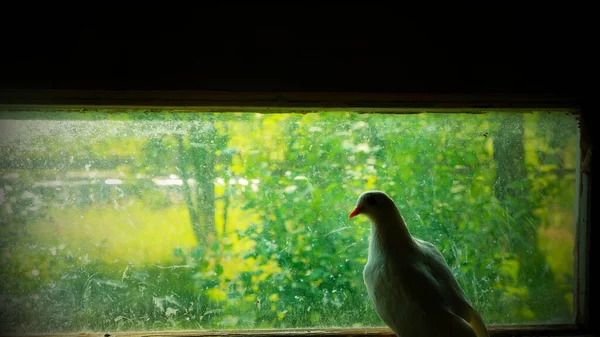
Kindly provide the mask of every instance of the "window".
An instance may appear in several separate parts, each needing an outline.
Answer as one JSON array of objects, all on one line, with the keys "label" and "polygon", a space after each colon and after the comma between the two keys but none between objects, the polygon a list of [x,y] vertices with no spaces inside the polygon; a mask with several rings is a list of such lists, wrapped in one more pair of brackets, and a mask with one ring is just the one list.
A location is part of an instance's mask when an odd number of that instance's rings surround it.
[{"label": "window", "polygon": [[359,194],[367,189],[382,189],[394,198],[413,236],[432,242],[441,250],[471,302],[478,309],[493,332],[500,327],[549,326],[574,327],[582,289],[577,287],[580,271],[577,264],[580,229],[578,187],[580,179],[580,136],[576,114],[569,110],[444,110],[426,109],[418,113],[397,108],[392,115],[373,109],[308,109],[229,108],[109,107],[82,108],[75,104],[65,107],[5,107],[1,117],[0,172],[0,325],[6,334],[203,330],[320,329],[387,332],[370,305],[362,279],[370,229],[367,219],[347,220]]}]

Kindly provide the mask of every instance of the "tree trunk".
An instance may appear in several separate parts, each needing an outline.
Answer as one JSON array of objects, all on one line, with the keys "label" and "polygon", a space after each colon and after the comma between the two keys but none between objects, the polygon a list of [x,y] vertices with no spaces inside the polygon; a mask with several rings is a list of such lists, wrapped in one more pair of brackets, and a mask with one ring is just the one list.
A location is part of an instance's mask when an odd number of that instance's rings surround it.
[{"label": "tree trunk", "polygon": [[[190,129],[188,136],[189,142],[189,147],[186,151],[181,135],[177,135],[180,171],[183,182],[183,192],[192,226],[199,246],[205,247],[216,238],[215,221],[215,193],[213,181],[216,176],[216,162],[217,150],[222,143],[216,132],[214,121],[210,120],[204,123],[193,125]],[[191,187],[187,179],[194,177],[195,185]]]},{"label": "tree trunk", "polygon": [[217,144],[216,140],[217,136],[213,120],[192,128],[190,134],[190,154],[194,169],[196,184],[196,211],[198,215],[199,222],[203,228],[204,241],[211,243],[216,236],[215,225],[215,193],[213,181],[216,176],[215,169]]},{"label": "tree trunk", "polygon": [[183,143],[182,135],[176,135],[176,137],[178,144],[179,169],[183,184],[183,193],[186,204],[187,207],[191,225],[198,244],[200,246],[204,246],[206,242],[202,231],[202,227],[200,223],[193,198],[192,191],[189,182],[190,175],[187,167],[186,152]]},{"label": "tree trunk", "polygon": [[569,315],[568,305],[562,293],[556,285],[551,269],[537,243],[539,222],[533,213],[533,208],[528,197],[530,191],[525,163],[524,134],[524,123],[523,116],[519,114],[502,115],[499,121],[499,128],[493,140],[494,148],[494,158],[497,165],[494,192],[498,200],[510,211],[510,215],[514,221],[511,227],[513,239],[512,247],[519,260],[519,282],[528,288],[529,307],[535,314],[536,321],[544,321],[551,322]]}]

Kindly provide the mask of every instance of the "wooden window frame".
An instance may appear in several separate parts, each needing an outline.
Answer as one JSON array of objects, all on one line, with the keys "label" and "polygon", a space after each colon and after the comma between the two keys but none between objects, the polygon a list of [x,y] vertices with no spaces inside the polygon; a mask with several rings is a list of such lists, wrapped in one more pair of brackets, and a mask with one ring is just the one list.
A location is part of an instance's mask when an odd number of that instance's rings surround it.
[{"label": "wooden window frame", "polygon": [[[590,253],[591,231],[591,159],[592,142],[584,116],[581,102],[577,97],[549,95],[496,95],[368,94],[346,93],[255,93],[172,91],[84,91],[71,90],[0,90],[0,113],[25,111],[79,111],[84,113],[89,109],[143,109],[148,112],[170,110],[180,112],[202,111],[207,112],[239,112],[251,110],[266,113],[306,113],[318,110],[349,110],[361,113],[406,114],[429,112],[478,113],[494,111],[529,112],[533,110],[564,110],[578,116],[580,128],[580,142],[578,168],[579,174],[576,181],[578,194],[577,201],[578,214],[575,241],[575,323],[564,325],[495,325],[490,327],[491,336],[592,336],[594,326],[590,313],[590,266],[591,260]],[[316,329],[184,331],[117,332],[114,336],[138,337],[153,336],[284,336],[288,337],[303,336],[394,336],[391,330],[384,328],[374,328]],[[102,333],[54,334],[48,336],[106,336]]]}]

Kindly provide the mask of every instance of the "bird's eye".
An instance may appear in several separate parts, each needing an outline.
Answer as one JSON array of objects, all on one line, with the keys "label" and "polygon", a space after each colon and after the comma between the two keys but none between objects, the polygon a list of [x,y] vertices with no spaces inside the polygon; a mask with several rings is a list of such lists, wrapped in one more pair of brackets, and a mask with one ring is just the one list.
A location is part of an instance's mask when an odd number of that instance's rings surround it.
[{"label": "bird's eye", "polygon": [[377,205],[377,202],[375,198],[373,197],[368,197],[365,199],[365,203],[371,206],[373,206]]}]

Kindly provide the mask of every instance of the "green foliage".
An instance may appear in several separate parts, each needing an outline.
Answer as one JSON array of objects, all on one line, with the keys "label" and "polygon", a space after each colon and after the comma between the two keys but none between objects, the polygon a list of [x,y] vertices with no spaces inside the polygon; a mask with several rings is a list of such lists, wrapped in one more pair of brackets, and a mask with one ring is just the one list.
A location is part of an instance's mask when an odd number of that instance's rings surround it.
[{"label": "green foliage", "polygon": [[[31,122],[43,129],[2,145],[2,171],[0,209],[1,276],[7,281],[0,285],[0,325],[12,332],[73,332],[88,331],[383,326],[367,299],[361,274],[367,255],[369,224],[365,219],[346,219],[360,193],[368,189],[384,190],[395,199],[413,235],[438,245],[471,301],[489,324],[571,322],[573,286],[574,196],[577,129],[574,119],[560,114],[532,113],[523,116],[524,139],[500,133],[508,114],[444,114],[382,115],[329,112],[302,114],[195,114],[97,113],[89,120]],[[514,142],[523,148],[523,156],[515,159],[527,170],[524,179],[498,180],[499,161],[494,142]],[[160,185],[151,179],[178,180],[185,170],[198,183],[190,185],[196,203],[186,201],[185,185]],[[189,207],[201,213],[214,212],[214,228],[205,226],[196,231]],[[498,198],[498,185],[518,187],[518,198]],[[534,259],[521,251],[531,244],[542,254]],[[538,289],[546,289],[548,298],[530,296]],[[63,182],[51,188],[38,184],[47,180]],[[124,183],[106,186],[104,180],[118,178]],[[523,280],[524,270],[533,270],[533,280]],[[41,196],[34,208],[29,194]],[[214,186],[214,194],[207,198],[206,186]]]}]

